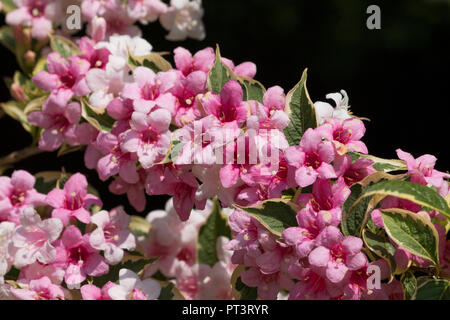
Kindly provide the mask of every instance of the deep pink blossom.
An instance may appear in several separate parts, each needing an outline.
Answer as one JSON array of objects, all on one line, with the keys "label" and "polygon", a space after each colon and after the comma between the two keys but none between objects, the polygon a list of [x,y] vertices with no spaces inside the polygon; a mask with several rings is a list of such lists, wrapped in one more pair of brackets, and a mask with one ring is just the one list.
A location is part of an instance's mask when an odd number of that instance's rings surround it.
[{"label": "deep pink blossom", "polygon": [[335,156],[334,149],[330,142],[331,138],[326,132],[309,128],[304,134],[300,142],[300,146],[293,146],[288,148],[285,153],[288,163],[296,168],[295,179],[299,186],[306,187],[314,183],[317,178],[326,179],[335,178],[336,174],[334,169],[330,163],[334,160]]},{"label": "deep pink blossom", "polygon": [[48,204],[54,208],[52,212],[52,217],[59,218],[65,226],[71,219],[76,219],[86,224],[90,222],[90,213],[86,208],[91,205],[95,204],[102,207],[102,201],[96,196],[87,193],[88,184],[86,179],[81,173],[76,173],[65,183],[63,189],[54,189],[47,195],[46,200]]},{"label": "deep pink blossom", "polygon": [[98,251],[91,246],[89,242],[90,234],[82,235],[79,229],[72,225],[66,228],[60,240],[55,244],[61,248],[65,254],[65,259],[64,263],[66,272],[64,279],[67,285],[76,285],[82,283],[88,275],[96,277],[108,273],[109,269],[108,265]]}]

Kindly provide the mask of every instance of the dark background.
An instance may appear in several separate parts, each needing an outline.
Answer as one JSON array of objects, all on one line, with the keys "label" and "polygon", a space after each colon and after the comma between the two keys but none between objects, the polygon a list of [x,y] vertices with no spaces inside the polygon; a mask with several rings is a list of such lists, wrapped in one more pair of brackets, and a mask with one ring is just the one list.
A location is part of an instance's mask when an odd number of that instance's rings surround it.
[{"label": "dark background", "polygon": [[[170,51],[181,45],[194,52],[205,47],[220,44],[222,55],[233,60],[236,64],[249,60],[255,62],[258,67],[256,78],[266,86],[280,85],[287,92],[298,82],[304,68],[308,68],[308,88],[313,101],[325,101],[325,95],[343,89],[349,94],[351,109],[356,115],[369,118],[371,122],[366,122],[367,131],[364,140],[371,154],[387,158],[396,158],[395,149],[400,148],[417,156],[427,153],[435,155],[438,159],[437,168],[444,171],[450,168],[448,148],[449,127],[448,108],[449,73],[450,0],[398,0],[375,1],[353,0],[307,1],[291,0],[204,0],[205,15],[204,19],[207,35],[204,41],[169,42],[164,39],[166,32],[157,22],[143,27],[144,35],[157,51]],[[127,203],[126,196],[116,196],[108,193],[106,185],[99,180],[95,172],[84,167],[82,151],[58,158],[55,153],[45,153],[26,160],[16,165],[16,169],[25,169],[33,173],[46,170],[59,170],[62,166],[69,172],[81,171],[87,175],[89,182],[100,191],[106,209]],[[0,119],[0,156],[25,147],[31,142],[29,136],[18,123],[7,117]],[[381,30],[367,30],[366,25],[366,9],[372,3],[381,7]],[[11,76],[18,67],[12,55],[3,46],[0,50],[2,76]],[[163,207],[166,197],[148,197],[147,213],[150,209]],[[6,86],[0,85],[0,101],[9,100],[9,94]],[[127,204],[126,210],[132,215],[137,213]]]}]

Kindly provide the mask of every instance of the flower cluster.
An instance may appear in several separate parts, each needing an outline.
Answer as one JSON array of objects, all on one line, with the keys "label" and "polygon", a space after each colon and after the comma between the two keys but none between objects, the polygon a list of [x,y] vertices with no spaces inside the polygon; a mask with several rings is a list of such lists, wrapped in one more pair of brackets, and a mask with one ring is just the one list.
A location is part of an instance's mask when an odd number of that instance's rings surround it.
[{"label": "flower cluster", "polygon": [[[137,36],[142,33],[135,23],[147,24],[159,19],[163,27],[170,32],[166,39],[174,41],[183,40],[187,37],[201,40],[206,36],[202,21],[203,11],[201,0],[172,0],[169,5],[160,0],[130,0],[126,1],[118,0],[81,0],[77,1],[45,0],[13,0],[15,6],[6,16],[6,23],[17,28],[25,28],[31,37],[40,40],[45,40],[56,26],[56,31],[68,34],[81,30],[81,23],[87,23],[86,31],[95,40],[101,40],[106,36],[117,34],[133,36]],[[72,16],[79,14],[72,19],[79,19],[79,25],[75,24],[75,29],[68,24],[75,22],[69,20]]]},{"label": "flower cluster", "polygon": [[[221,248],[229,239],[222,237],[217,240],[217,251],[218,261],[213,267],[196,263],[198,230],[206,221],[213,207],[210,201],[204,211],[193,211],[190,222],[180,222],[170,199],[165,209],[149,213],[146,220],[157,231],[135,237],[130,226],[130,217],[120,206],[109,211],[101,210],[101,201],[94,195],[87,193],[88,185],[85,177],[78,173],[71,176],[64,184],[63,188],[56,187],[45,195],[35,190],[36,178],[24,170],[14,171],[12,178],[3,177],[1,201],[9,206],[10,215],[2,217],[0,224],[0,285],[3,294],[9,299],[42,300],[73,299],[73,295],[81,295],[84,300],[149,300],[158,298],[161,290],[160,284],[151,278],[158,270],[178,288],[179,292],[188,299],[232,299],[230,279],[235,266],[230,261],[232,253]],[[141,276],[120,265],[135,258],[157,260],[140,270]]]}]

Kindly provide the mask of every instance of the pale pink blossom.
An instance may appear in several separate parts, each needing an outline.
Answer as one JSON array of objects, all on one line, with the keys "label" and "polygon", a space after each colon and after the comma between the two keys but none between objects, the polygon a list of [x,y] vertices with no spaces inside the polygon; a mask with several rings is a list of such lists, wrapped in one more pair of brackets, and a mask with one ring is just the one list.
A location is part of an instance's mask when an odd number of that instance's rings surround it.
[{"label": "pale pink blossom", "polygon": [[57,240],[63,228],[61,221],[59,219],[53,218],[42,220],[32,207],[28,207],[23,210],[20,220],[21,225],[17,229],[12,239],[14,246],[18,249],[15,255],[14,265],[19,268],[32,264],[38,261],[43,264],[48,264],[52,262],[56,259],[56,250],[52,243]]},{"label": "pale pink blossom", "polygon": [[148,279],[142,280],[132,271],[127,269],[121,269],[119,272],[119,285],[113,286],[109,288],[108,293],[112,300],[153,300],[158,298],[161,292],[161,288],[158,282],[152,279]]},{"label": "pale pink blossom", "polygon": [[99,250],[104,251],[104,255],[107,262],[112,265],[118,264],[122,259],[124,255],[124,249],[126,250],[133,251],[136,246],[136,241],[135,237],[128,228],[130,218],[120,206],[110,212],[103,210],[92,216],[91,222],[98,227],[90,234],[90,243],[93,248]]},{"label": "pale pink blossom", "polygon": [[43,276],[42,278],[34,280],[29,281],[29,283],[19,282],[20,288],[15,288],[11,289],[12,294],[19,300],[65,300],[65,293],[62,287],[58,285],[52,283],[49,278]]},{"label": "pale pink blossom", "polygon": [[35,207],[45,205],[45,196],[34,189],[36,178],[29,173],[23,170],[15,170],[10,178],[4,176],[0,177],[0,221],[11,221],[18,225],[19,224],[20,216],[24,208],[28,206],[32,206]]}]

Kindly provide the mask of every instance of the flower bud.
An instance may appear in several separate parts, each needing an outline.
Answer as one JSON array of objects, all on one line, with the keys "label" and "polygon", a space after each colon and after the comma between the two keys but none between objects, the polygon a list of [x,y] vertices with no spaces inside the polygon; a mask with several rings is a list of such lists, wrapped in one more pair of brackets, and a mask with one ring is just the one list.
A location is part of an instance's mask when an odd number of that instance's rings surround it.
[{"label": "flower bud", "polygon": [[25,98],[24,92],[23,91],[19,84],[15,83],[14,82],[11,86],[10,91],[11,96],[16,100],[19,101],[23,101]]}]

